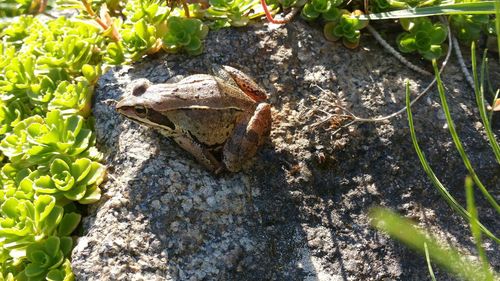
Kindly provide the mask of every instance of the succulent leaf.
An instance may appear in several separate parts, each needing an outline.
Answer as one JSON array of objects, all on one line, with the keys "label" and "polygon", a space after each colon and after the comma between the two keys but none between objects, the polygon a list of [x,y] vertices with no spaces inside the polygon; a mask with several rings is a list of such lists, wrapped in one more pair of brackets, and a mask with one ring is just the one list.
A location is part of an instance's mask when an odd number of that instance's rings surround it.
[{"label": "succulent leaf", "polygon": [[399,35],[396,40],[400,51],[407,53],[415,52],[416,51],[426,59],[430,60],[439,58],[443,53],[441,44],[446,40],[447,35],[447,31],[444,25],[440,23],[433,23],[427,18],[415,18],[413,19],[401,19],[399,23],[409,32],[404,32]]}]

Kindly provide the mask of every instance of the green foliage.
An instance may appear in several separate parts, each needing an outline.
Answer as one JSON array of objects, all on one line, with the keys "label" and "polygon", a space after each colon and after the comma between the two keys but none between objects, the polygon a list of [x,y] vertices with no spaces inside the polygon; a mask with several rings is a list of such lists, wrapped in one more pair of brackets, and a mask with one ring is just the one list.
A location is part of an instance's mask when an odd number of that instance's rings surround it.
[{"label": "green foliage", "polygon": [[[343,45],[349,48],[356,48],[359,44],[361,34],[360,29],[364,28],[369,23],[366,21],[360,20],[354,17],[351,17],[351,13],[346,10],[342,10],[342,15],[339,21],[335,22],[336,21],[326,23],[323,30],[326,39],[332,41],[336,41],[342,38]],[[361,13],[359,11],[354,13]]]},{"label": "green foliage", "polygon": [[[111,39],[100,35],[100,29],[91,22],[61,17],[43,22],[32,16],[20,16],[0,31],[0,111],[0,155],[3,160],[0,172],[0,234],[0,280],[73,280],[69,261],[61,258],[61,251],[65,259],[71,247],[71,238],[65,237],[71,234],[80,221],[80,215],[76,211],[72,202],[88,203],[95,202],[100,196],[99,185],[104,177],[104,166],[97,162],[100,157],[94,146],[95,138],[92,132],[92,121],[89,117],[93,87],[102,71],[103,51]],[[39,251],[35,251],[35,245],[40,248],[41,243],[47,243],[45,247],[55,247],[57,239],[62,245],[55,254],[48,252],[46,257]],[[70,169],[61,168],[60,161],[65,161]],[[49,190],[51,182],[56,190]]]},{"label": "green foliage", "polygon": [[[124,13],[127,17],[123,20],[119,18],[114,18],[113,25],[121,36],[120,40],[111,42],[107,45],[104,60],[111,64],[119,64],[134,61],[139,59],[145,55],[155,53],[161,49],[172,53],[183,51],[191,55],[201,54],[203,47],[203,40],[206,36],[208,32],[208,27],[203,24],[203,22],[197,19],[188,19],[183,17],[175,16],[184,13],[177,9],[172,10],[168,5],[166,1],[128,1],[125,7]],[[190,14],[196,15],[200,13],[198,10],[199,6],[194,5],[190,5]],[[107,31],[111,36],[114,30],[110,27]]]},{"label": "green foliage", "polygon": [[87,156],[96,157],[90,149],[93,145],[95,140],[91,130],[87,122],[79,115],[70,115],[66,116],[62,115],[60,111],[56,110],[47,113],[46,119],[37,115],[29,117],[15,125],[11,133],[8,133],[0,143],[0,150],[4,155],[8,157],[13,164],[24,167],[30,167],[37,164],[49,164],[53,156],[66,156],[71,159],[75,159],[80,156]]},{"label": "green foliage", "polygon": [[406,53],[417,52],[426,59],[430,60],[440,58],[443,54],[443,48],[442,44],[445,40],[447,36],[446,27],[440,23],[433,23],[427,18],[417,18],[413,19],[400,19],[401,26],[408,32],[402,33],[398,36],[397,41],[400,51]]},{"label": "green foliage", "polygon": [[360,30],[368,25],[368,21],[359,19],[354,17],[363,13],[359,10],[355,10],[351,13],[348,9],[340,9],[337,7],[343,4],[343,0],[312,0],[305,4],[301,13],[301,17],[308,21],[316,20],[320,18],[325,22],[326,22],[323,28],[323,33],[326,39],[330,41],[336,41],[342,39],[343,45],[349,48],[356,48],[359,44],[361,34]]},{"label": "green foliage", "polygon": [[39,240],[53,235],[65,236],[72,232],[79,223],[81,216],[76,213],[68,213],[64,214],[64,208],[56,204],[56,200],[53,196],[45,195],[40,195],[33,201],[26,199],[19,199],[15,197],[8,197],[2,204],[0,208],[0,234],[2,238],[0,242],[5,254],[11,257],[13,264],[19,264],[26,256],[26,248],[30,245]]},{"label": "green foliage", "polygon": [[2,204],[7,198],[14,197],[18,199],[22,199],[33,200],[35,191],[32,186],[28,184],[22,184],[23,180],[27,177],[31,170],[25,168],[21,168],[17,167],[11,163],[6,163],[8,164],[4,164],[0,171],[0,181],[2,185],[2,189],[0,191],[0,204]]},{"label": "green foliage", "polygon": [[286,9],[294,6],[297,7],[299,7],[304,6],[307,1],[303,0],[278,0],[279,4],[284,8]]},{"label": "green foliage", "polygon": [[60,110],[65,114],[76,114],[79,116],[88,117],[90,114],[90,101],[93,91],[93,86],[88,81],[96,80],[97,75],[92,71],[94,71],[92,67],[88,65],[83,65],[82,70],[87,79],[76,79],[72,84],[68,81],[63,81],[58,85],[53,94],[53,98],[48,102],[48,110]]},{"label": "green foliage", "polygon": [[198,19],[189,19],[172,16],[167,19],[167,28],[165,36],[162,39],[164,49],[169,52],[176,52],[181,49],[185,50],[188,54],[193,55],[201,54],[203,49],[202,39],[205,38],[208,32],[208,28]]},{"label": "green foliage", "polygon": [[499,274],[493,274],[487,267],[486,269],[479,266],[462,256],[457,249],[444,246],[433,238],[432,235],[421,230],[412,222],[407,219],[401,217],[392,211],[387,209],[377,208],[373,208],[370,212],[371,224],[378,229],[387,233],[392,237],[402,242],[423,255],[427,246],[429,256],[431,261],[441,266],[450,272],[460,277],[461,280],[468,280],[472,281],[479,280],[497,280]]},{"label": "green foliage", "polygon": [[[468,158],[455,128],[446,99],[444,86],[441,80],[436,60],[432,60],[433,66],[443,109],[451,136],[469,174],[465,180],[467,209],[462,207],[439,180],[430,166],[417,141],[411,108],[409,82],[406,83],[406,108],[412,142],[422,165],[430,180],[452,209],[469,222],[472,234],[475,241],[480,260],[481,266],[475,264],[466,259],[455,249],[449,249],[442,246],[428,235],[419,230],[411,223],[388,210],[376,208],[371,211],[372,225],[387,233],[392,237],[401,241],[410,247],[426,255],[431,275],[434,280],[433,272],[430,266],[430,260],[436,263],[465,280],[497,280],[499,275],[491,269],[486,254],[481,243],[483,234],[498,244],[500,239],[483,226],[479,220],[478,211],[475,205],[473,187],[475,183],[483,195],[499,215],[500,209],[495,199],[479,179]],[[491,145],[496,156],[498,156],[498,144],[493,135],[489,121],[486,117],[485,102],[483,97],[485,68],[486,61],[486,51],[483,60],[483,66],[481,70],[481,83],[479,78],[476,63],[475,47],[474,42],[471,48],[475,93],[481,117]]]},{"label": "green foliage", "polygon": [[[38,12],[40,7],[41,1],[37,0],[2,0],[0,3],[0,17],[9,17],[18,16],[24,14],[29,13],[33,14]],[[53,1],[48,1],[48,7],[50,7]]]},{"label": "green foliage", "polygon": [[466,43],[470,44],[470,42],[478,40],[481,36],[481,32],[485,30],[489,22],[489,15],[454,15],[449,18],[451,28],[458,39]]},{"label": "green foliage", "polygon": [[[94,83],[97,75],[101,73],[100,66],[95,63],[100,60],[101,55],[97,50],[104,47],[103,39],[96,36],[98,29],[88,23],[60,18],[49,22],[45,25],[30,16],[19,18],[18,24],[14,24],[3,30],[1,34],[6,42],[12,42],[8,46],[4,44],[0,51],[0,92],[3,97],[0,103],[0,117],[5,117],[0,120],[0,133],[4,134],[11,129],[21,120],[33,114],[42,113],[48,109],[58,109],[66,113],[75,113],[88,116],[90,107],[91,89],[88,83]],[[70,86],[68,80],[72,77],[78,77],[76,85]],[[69,101],[63,101],[66,97]],[[64,82],[62,86],[59,82]]]},{"label": "green foliage", "polygon": [[125,20],[134,23],[143,20],[149,24],[158,24],[164,21],[169,13],[170,13],[170,9],[167,5],[166,1],[151,0],[149,1],[127,1],[123,12],[125,16]]},{"label": "green foliage", "polygon": [[156,43],[156,30],[154,26],[147,23],[145,19],[141,19],[131,25],[123,25],[124,28],[121,34],[122,36],[122,40],[121,42],[126,52],[130,54],[129,58],[132,60],[136,60],[145,55],[147,51],[153,47]]},{"label": "green foliage", "polygon": [[48,167],[40,167],[29,174],[28,178],[36,193],[39,194],[51,194],[60,202],[65,202],[69,200],[73,201],[77,201],[82,204],[86,204],[93,203],[100,199],[100,190],[97,186],[102,182],[104,175],[105,168],[100,164],[87,158],[80,158],[72,161],[68,158],[54,158]]},{"label": "green foliage", "polygon": [[70,254],[73,243],[71,237],[64,237],[50,236],[47,239],[30,244],[26,250],[27,259],[29,263],[22,272],[17,275],[15,279],[22,280],[32,281],[41,280],[63,280],[65,281],[74,280],[74,276],[71,270],[70,262],[66,257]]},{"label": "green foliage", "polygon": [[[262,8],[259,0],[209,0],[210,7],[206,11],[204,17],[213,21],[211,27],[216,29],[219,28],[232,26],[239,27],[247,25],[251,19],[253,19],[263,15]],[[273,8],[276,9],[277,5],[274,3]]]},{"label": "green foliage", "polygon": [[387,0],[388,6],[392,9],[402,9],[409,8],[422,7],[435,5],[440,3],[442,1],[440,0],[399,0],[401,1],[393,0]]},{"label": "green foliage", "polygon": [[337,21],[341,15],[341,11],[337,7],[342,4],[343,0],[312,0],[305,4],[302,10],[301,15],[305,20],[311,21],[316,19],[322,16],[324,20],[329,21]]}]

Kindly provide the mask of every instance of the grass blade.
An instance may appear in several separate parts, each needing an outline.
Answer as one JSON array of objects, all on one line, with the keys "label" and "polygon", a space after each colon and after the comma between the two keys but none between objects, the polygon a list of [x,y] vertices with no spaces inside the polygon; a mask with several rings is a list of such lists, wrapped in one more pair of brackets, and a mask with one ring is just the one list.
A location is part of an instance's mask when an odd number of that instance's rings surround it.
[{"label": "grass blade", "polygon": [[378,229],[388,233],[391,237],[401,241],[409,247],[421,253],[425,253],[425,246],[427,243],[429,256],[435,264],[440,265],[448,271],[457,275],[466,280],[485,280],[485,276],[491,275],[491,271],[485,272],[482,267],[461,257],[457,250],[452,248],[446,248],[439,244],[435,239],[431,238],[413,224],[408,219],[402,218],[394,212],[387,209],[379,208],[375,208],[370,211],[370,216],[372,220],[371,224]]},{"label": "grass blade", "polygon": [[467,175],[465,182],[467,209],[471,216],[470,224],[471,232],[474,238],[477,250],[483,267],[483,271],[487,274],[485,280],[488,281],[492,281],[493,277],[491,274],[489,267],[489,263],[484,250],[481,243],[482,243],[481,231],[477,223],[478,219],[478,215],[477,210],[475,203],[473,189],[473,182],[471,178]]},{"label": "grass blade", "polygon": [[478,2],[474,2],[450,4],[446,4],[428,7],[411,8],[409,9],[386,12],[374,14],[370,14],[357,16],[357,18],[364,20],[378,20],[389,19],[410,18],[440,15],[473,14],[495,14],[495,1],[480,1]]},{"label": "grass blade", "polygon": [[436,277],[435,277],[433,269],[431,263],[429,252],[428,248],[427,243],[424,242],[424,248],[426,260],[430,277],[431,277],[432,281],[436,281]]},{"label": "grass blade", "polygon": [[[495,19],[495,23],[497,38],[497,42],[498,50],[500,50],[500,0],[496,0],[495,3],[495,13],[496,17]],[[500,51],[499,53],[499,62],[500,60]]]},{"label": "grass blade", "polygon": [[[410,130],[411,137],[414,148],[425,171],[435,187],[451,208],[455,211],[465,219],[469,221],[471,218],[470,214],[463,208],[449,192],[439,180],[436,176],[426,159],[424,155],[419,146],[416,136],[410,104],[410,94],[409,83],[410,82],[406,81],[406,102],[408,119]],[[478,223],[479,227],[486,235],[492,239],[497,243],[500,244],[500,239],[498,238],[479,222]]]},{"label": "grass blade", "polygon": [[486,50],[483,56],[481,71],[481,83],[479,82],[476,57],[475,43],[472,41],[471,49],[471,53],[472,69],[474,81],[474,89],[476,101],[483,124],[489,141],[497,161],[500,165],[500,147],[493,133],[490,122],[490,118],[486,111],[486,103],[484,99],[484,81],[486,65],[487,65]]},{"label": "grass blade", "polygon": [[442,107],[446,118],[449,130],[456,148],[460,155],[462,159],[464,164],[475,183],[481,191],[483,195],[496,211],[500,214],[500,207],[492,195],[488,191],[479,179],[463,147],[463,145],[457,134],[455,126],[450,113],[445,94],[445,90],[442,82],[440,78],[439,72],[436,60],[433,60],[433,66],[435,73],[439,95],[441,100]]}]

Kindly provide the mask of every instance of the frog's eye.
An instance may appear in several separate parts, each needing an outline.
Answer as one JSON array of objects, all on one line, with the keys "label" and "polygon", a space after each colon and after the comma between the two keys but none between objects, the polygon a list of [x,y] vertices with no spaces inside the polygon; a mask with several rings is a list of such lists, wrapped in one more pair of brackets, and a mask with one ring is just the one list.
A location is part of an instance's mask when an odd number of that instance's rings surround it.
[{"label": "frog's eye", "polygon": [[135,105],[134,109],[137,116],[141,118],[146,118],[147,114],[147,110],[144,106],[140,105],[136,106]]}]

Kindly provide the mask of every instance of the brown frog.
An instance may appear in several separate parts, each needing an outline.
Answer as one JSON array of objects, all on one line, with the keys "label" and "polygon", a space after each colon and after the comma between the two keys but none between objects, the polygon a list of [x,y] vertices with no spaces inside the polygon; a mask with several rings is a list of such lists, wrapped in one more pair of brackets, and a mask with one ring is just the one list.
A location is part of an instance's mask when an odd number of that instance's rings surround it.
[{"label": "brown frog", "polygon": [[190,153],[202,164],[210,170],[217,174],[226,169],[232,172],[239,171],[246,160],[254,156],[258,148],[269,134],[271,127],[271,114],[270,105],[264,102],[267,98],[267,93],[245,74],[237,69],[227,66],[214,66],[215,75],[199,74],[189,76],[176,83],[154,84],[143,83],[134,88],[132,95],[126,96],[116,104],[116,108],[119,113],[139,123],[156,129],[166,136],[170,137],[184,149]]}]

